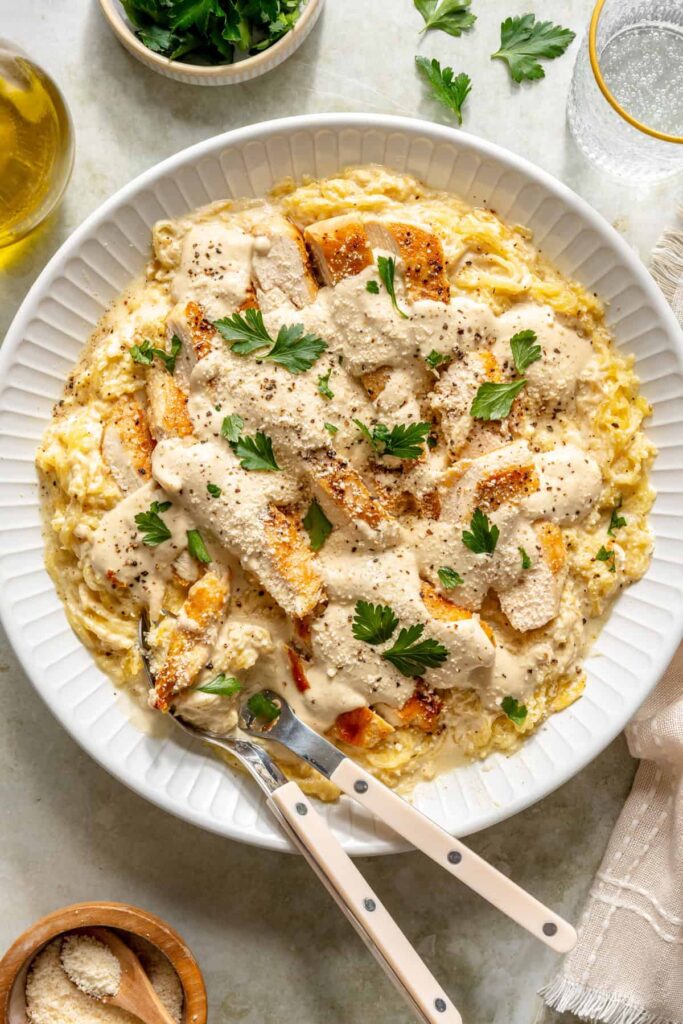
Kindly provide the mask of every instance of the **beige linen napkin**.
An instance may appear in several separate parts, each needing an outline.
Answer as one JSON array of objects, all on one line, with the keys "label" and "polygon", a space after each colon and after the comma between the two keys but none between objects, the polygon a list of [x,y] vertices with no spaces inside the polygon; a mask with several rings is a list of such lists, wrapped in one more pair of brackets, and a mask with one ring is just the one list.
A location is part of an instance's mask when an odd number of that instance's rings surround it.
[{"label": "beige linen napkin", "polygon": [[[681,646],[666,675],[625,730],[631,754],[641,760],[631,792],[616,825],[602,863],[594,882],[579,927],[579,942],[554,978],[541,992],[547,1006],[605,1024],[683,1024],[683,650]],[[654,253],[652,271],[683,326],[683,232],[673,231],[664,236]],[[543,1021],[558,1020],[546,1011]]]}]

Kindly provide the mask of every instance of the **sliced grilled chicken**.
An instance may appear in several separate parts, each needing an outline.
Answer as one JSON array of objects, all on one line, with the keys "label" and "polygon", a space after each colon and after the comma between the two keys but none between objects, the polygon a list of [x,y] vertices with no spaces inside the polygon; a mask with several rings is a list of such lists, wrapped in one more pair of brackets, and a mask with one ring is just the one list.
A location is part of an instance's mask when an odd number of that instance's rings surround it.
[{"label": "sliced grilled chicken", "polygon": [[[538,474],[530,451],[526,442],[518,441],[501,447],[477,458],[460,461],[454,470],[459,476],[455,490],[459,519],[467,522],[477,507],[487,515],[506,504],[519,502],[539,490],[540,484]],[[451,501],[450,496],[445,494],[444,503]]]},{"label": "sliced grilled chicken", "polygon": [[305,460],[316,490],[324,502],[326,498],[344,518],[382,534],[395,535],[399,528],[398,524],[385,507],[379,498],[371,494],[364,481],[351,465],[328,451],[319,450],[308,455]]},{"label": "sliced grilled chicken", "polygon": [[200,566],[195,559],[190,555],[189,551],[185,550],[178,557],[172,565],[173,578],[178,585],[182,587],[189,587],[192,583],[196,582],[201,574]]},{"label": "sliced grilled chicken", "polygon": [[411,300],[428,299],[445,303],[450,303],[450,287],[445,268],[445,261],[442,245],[437,235],[421,227],[406,223],[378,221],[368,221],[365,226],[370,243],[373,248],[381,248],[392,252],[401,259],[405,278],[406,292]]},{"label": "sliced grilled chicken", "polygon": [[160,710],[168,710],[173,695],[191,686],[209,658],[230,593],[228,578],[209,571],[192,586],[178,616],[178,623],[171,634],[165,659],[156,675],[153,706]]},{"label": "sliced grilled chicken", "polygon": [[356,275],[374,262],[365,227],[362,221],[352,213],[322,221],[305,228],[304,237],[322,279],[326,285],[335,285],[344,278]]},{"label": "sliced grilled chicken", "polygon": [[128,493],[136,489],[151,479],[151,455],[154,445],[144,407],[133,397],[123,397],[116,403],[111,417],[105,426],[102,438],[102,455],[119,489],[124,493]]},{"label": "sliced grilled chicken", "polygon": [[[421,596],[426,608],[432,617],[440,621],[455,622],[472,619],[474,615],[472,611],[456,604],[443,596],[429,582],[421,581]],[[494,633],[489,624],[480,618],[479,620],[481,627],[491,642],[495,645]]]},{"label": "sliced grilled chicken", "polygon": [[182,302],[175,305],[167,316],[166,321],[167,330],[170,335],[175,335],[182,341],[182,347],[178,362],[186,355],[190,358],[190,368],[199,360],[205,357],[217,346],[221,344],[220,337],[200,306],[196,302],[192,301],[186,303]]},{"label": "sliced grilled chicken", "polygon": [[392,374],[392,367],[385,366],[361,375],[360,380],[369,398],[374,402],[385,389],[389,381]]},{"label": "sliced grilled chicken", "polygon": [[507,591],[499,593],[500,606],[513,628],[521,632],[539,628],[554,618],[558,613],[567,572],[565,543],[561,530],[557,525],[549,522],[534,523],[538,543],[535,556],[529,552],[532,562],[531,567],[523,572],[516,584]]},{"label": "sliced grilled chicken", "polygon": [[332,737],[349,745],[364,748],[372,748],[394,732],[394,727],[369,708],[362,707],[340,714],[337,718],[331,731]]},{"label": "sliced grilled chicken", "polygon": [[269,220],[259,227],[252,262],[252,272],[256,287],[256,302],[264,312],[288,304],[300,309],[313,302],[317,294],[318,287],[310,267],[308,253],[301,233],[291,222],[276,213],[271,213]]},{"label": "sliced grilled chicken", "polygon": [[156,440],[172,437],[189,437],[193,431],[193,426],[187,408],[187,396],[175,381],[174,377],[161,367],[153,366],[148,369],[147,380],[147,395],[151,430]]},{"label": "sliced grilled chicken", "polygon": [[315,568],[309,542],[301,531],[299,516],[271,505],[263,518],[263,550],[252,557],[255,573],[274,598],[287,613],[300,618],[310,614],[322,598],[322,582]]},{"label": "sliced grilled chicken", "polygon": [[469,412],[481,383],[501,381],[500,367],[493,353],[486,349],[469,353],[461,360],[453,362],[441,375],[429,396],[430,406],[439,417],[441,430],[453,458],[461,457],[466,444],[477,445],[484,450],[500,446],[504,442],[506,426],[496,422],[475,421]]},{"label": "sliced grilled chicken", "polygon": [[443,702],[433,690],[425,688],[417,690],[400,709],[384,704],[377,705],[377,710],[385,720],[396,728],[408,726],[416,727],[427,733],[435,733],[440,727],[440,718]]}]

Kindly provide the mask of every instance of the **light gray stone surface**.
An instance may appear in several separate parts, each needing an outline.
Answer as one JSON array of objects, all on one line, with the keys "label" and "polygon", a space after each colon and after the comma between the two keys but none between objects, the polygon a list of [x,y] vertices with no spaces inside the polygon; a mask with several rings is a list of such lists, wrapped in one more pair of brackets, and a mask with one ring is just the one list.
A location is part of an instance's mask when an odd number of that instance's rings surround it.
[{"label": "light gray stone surface", "polygon": [[[198,957],[208,983],[212,1024],[296,1022],[303,1024],[406,1024],[412,1018],[306,867],[298,859],[245,847],[204,834],[150,806],[110,778],[67,737],[30,688],[4,639],[0,640],[0,907],[0,951],[37,917],[67,903],[88,899],[115,899],[133,902],[165,917],[181,931]],[[610,219],[645,259],[662,228],[673,218],[675,183],[640,191],[603,178],[586,165],[565,131],[564,109],[576,42],[567,56],[547,66],[547,79],[524,88],[512,87],[502,64],[489,62],[503,17],[533,9],[539,17],[559,17],[558,5],[546,0],[473,0],[480,18],[475,31],[457,40],[437,32],[419,37],[420,19],[410,0],[329,0],[318,28],[291,61],[255,83],[219,89],[190,88],[158,77],[128,56],[110,35],[94,0],[0,0],[0,28],[56,77],[64,91],[76,123],[77,157],[74,176],[61,212],[35,237],[0,256],[0,334],[4,331],[38,272],[68,233],[105,198],[139,172],[182,147],[232,127],[300,112],[357,110],[396,113],[443,120],[441,109],[428,99],[412,68],[417,51],[471,73],[474,84],[464,127],[527,156],[572,186]],[[554,971],[555,957],[416,853],[359,865],[461,1009],[466,1024],[531,1024],[539,1008],[535,991]],[[634,766],[621,737],[575,779],[537,806],[471,839],[472,847],[566,915],[575,920],[631,782]],[[565,0],[560,20],[580,33],[587,21],[592,0]]]}]

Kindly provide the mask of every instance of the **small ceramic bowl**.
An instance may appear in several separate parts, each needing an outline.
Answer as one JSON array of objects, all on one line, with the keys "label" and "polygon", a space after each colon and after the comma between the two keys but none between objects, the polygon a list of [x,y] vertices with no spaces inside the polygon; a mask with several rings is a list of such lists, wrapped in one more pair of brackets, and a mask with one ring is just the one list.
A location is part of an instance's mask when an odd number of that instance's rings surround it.
[{"label": "small ceramic bowl", "polygon": [[207,1006],[205,986],[200,969],[192,954],[179,935],[164,921],[150,913],[127,904],[103,902],[75,904],[54,912],[39,920],[16,940],[0,961],[0,1024],[28,1024],[25,1002],[25,987],[28,970],[36,954],[50,941],[65,932],[84,927],[103,926],[133,933],[154,945],[168,958],[179,977],[184,993],[183,1024],[207,1024]]},{"label": "small ceramic bowl", "polygon": [[324,0],[303,0],[305,6],[294,28],[269,48],[255,55],[228,65],[207,66],[171,60],[151,51],[138,39],[126,17],[119,0],[99,0],[103,14],[120,42],[130,53],[148,67],[167,77],[186,84],[216,86],[242,83],[266,73],[287,59],[304,41],[314,26],[322,10]]}]

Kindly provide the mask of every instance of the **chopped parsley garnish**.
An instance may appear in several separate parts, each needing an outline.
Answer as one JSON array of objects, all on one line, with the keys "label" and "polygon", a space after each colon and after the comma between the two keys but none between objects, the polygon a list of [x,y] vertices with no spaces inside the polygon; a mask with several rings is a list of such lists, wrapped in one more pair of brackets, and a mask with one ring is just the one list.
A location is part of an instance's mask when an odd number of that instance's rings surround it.
[{"label": "chopped parsley garnish", "polygon": [[395,642],[391,648],[382,652],[381,656],[384,660],[388,660],[403,675],[407,677],[419,677],[423,675],[426,669],[437,667],[448,658],[448,649],[433,638],[421,639],[424,629],[424,624],[416,624],[407,628],[402,628]]},{"label": "chopped parsley garnish", "polygon": [[191,556],[201,563],[209,564],[212,560],[199,530],[194,529],[187,531],[187,538],[188,550]]},{"label": "chopped parsley garnish", "polygon": [[462,108],[472,88],[470,76],[463,72],[456,75],[451,67],[442,68],[439,61],[435,58],[431,60],[423,56],[416,56],[415,61],[417,68],[429,85],[434,98],[449,110],[454,113],[459,125],[462,125]]},{"label": "chopped parsley garnish", "polygon": [[449,567],[441,567],[438,571],[438,576],[441,583],[445,589],[452,589],[464,583],[463,577],[456,571]]},{"label": "chopped parsley garnish", "polygon": [[132,360],[140,364],[151,366],[155,357],[160,359],[169,373],[173,374],[175,369],[176,359],[182,347],[182,341],[174,334],[171,340],[171,347],[170,352],[154,347],[149,339],[144,340],[141,345],[133,345],[129,350]]},{"label": "chopped parsley garnish", "polygon": [[378,282],[373,279],[366,282],[366,291],[372,294],[379,294],[379,290],[380,291]]},{"label": "chopped parsley garnish", "polygon": [[318,502],[313,499],[303,520],[303,524],[309,536],[311,549],[315,552],[319,551],[332,531],[333,527]]},{"label": "chopped parsley garnish", "polygon": [[220,487],[212,483],[207,483],[207,491],[210,496],[216,498],[220,496],[222,492]]},{"label": "chopped parsley garnish", "polygon": [[535,331],[531,330],[525,330],[515,334],[510,340],[510,344],[514,363],[517,372],[521,374],[532,364],[541,358],[542,354],[541,346],[537,344],[537,336]]},{"label": "chopped parsley garnish", "polygon": [[430,369],[434,369],[438,366],[449,361],[449,356],[432,349],[429,355],[425,357],[425,362]]},{"label": "chopped parsley garnish", "polygon": [[513,723],[518,726],[522,726],[527,716],[528,712],[526,706],[520,703],[513,696],[507,696],[502,699],[501,706],[502,710]]},{"label": "chopped parsley garnish", "polygon": [[398,619],[390,606],[374,605],[365,601],[357,601],[355,608],[355,613],[352,625],[352,631],[354,638],[372,645],[383,643],[389,639],[398,625]]},{"label": "chopped parsley garnish", "polygon": [[608,535],[613,537],[616,530],[621,528],[627,525],[627,520],[622,516],[618,514],[624,500],[620,497],[616,506],[612,511],[609,525],[607,531]]},{"label": "chopped parsley garnish", "polygon": [[328,400],[334,399],[334,394],[329,385],[331,373],[331,369],[329,369],[326,374],[318,376],[317,384],[319,393]]},{"label": "chopped parsley garnish", "polygon": [[244,425],[244,420],[239,414],[233,414],[225,417],[222,422],[221,429],[221,434],[232,444],[236,443],[239,439]]},{"label": "chopped parsley garnish", "polygon": [[242,690],[242,684],[234,677],[221,673],[213,679],[202,684],[193,687],[194,690],[210,694],[229,697],[234,695]]},{"label": "chopped parsley garnish", "polygon": [[439,29],[455,37],[460,36],[463,30],[470,28],[476,22],[476,16],[469,11],[471,0],[414,0],[414,5],[425,21],[424,32],[430,29]]},{"label": "chopped parsley garnish", "polygon": [[613,573],[616,572],[615,557],[615,551],[608,549],[604,546],[601,546],[595,556],[596,560],[605,562],[609,571]]},{"label": "chopped parsley garnish", "polygon": [[243,314],[236,313],[229,317],[213,322],[215,327],[226,341],[231,342],[231,351],[241,356],[247,356],[267,346],[271,346],[270,351],[256,357],[262,360],[269,360],[281,365],[295,375],[308,370],[328,347],[325,341],[313,334],[305,334],[303,324],[284,325],[280,327],[277,338],[273,339],[264,325],[262,313],[258,310],[249,307]]},{"label": "chopped parsley garnish", "polygon": [[361,420],[353,419],[353,423],[357,426],[374,451],[381,455],[390,456],[403,459],[417,459],[422,455],[424,442],[431,428],[430,424],[426,422],[410,424],[398,424],[390,429],[384,424],[375,424],[371,431]]},{"label": "chopped parsley garnish", "polygon": [[395,311],[403,318],[408,318],[408,314],[399,308],[396,297],[395,290],[395,276],[396,262],[393,257],[389,257],[377,256],[377,265],[380,278],[390,298]]},{"label": "chopped parsley garnish", "polygon": [[531,568],[532,563],[530,558],[524,547],[520,546],[518,549],[521,557],[522,569],[527,570]]},{"label": "chopped parsley garnish", "polygon": [[280,471],[281,467],[277,463],[273,451],[271,438],[261,432],[257,432],[254,436],[244,435],[240,436],[236,442],[230,442],[231,447],[236,455],[240,460],[241,467],[250,471]]},{"label": "chopped parsley garnish", "polygon": [[562,55],[575,37],[575,32],[549,22],[536,22],[533,12],[520,16],[507,18],[501,25],[501,41],[499,50],[491,55],[491,59],[501,59],[507,63],[512,79],[516,82],[543,78],[545,74],[543,67],[538,62],[538,58],[553,59]]},{"label": "chopped parsley garnish", "polygon": [[521,379],[500,383],[488,381],[480,385],[470,408],[471,417],[484,420],[502,420],[509,415],[514,401],[517,396],[526,385],[526,379]]},{"label": "chopped parsley garnish", "polygon": [[281,714],[281,709],[269,698],[261,693],[255,693],[247,700],[247,706],[254,716],[268,722],[272,722]]},{"label": "chopped parsley garnish", "polygon": [[472,516],[470,524],[470,531],[463,531],[462,536],[463,544],[474,553],[494,553],[499,536],[499,527],[491,524],[488,518],[478,507]]},{"label": "chopped parsley garnish", "polygon": [[324,422],[324,427],[333,437],[337,433],[339,428],[333,424],[328,422]]},{"label": "chopped parsley garnish", "polygon": [[160,514],[171,508],[172,502],[164,502],[152,501],[149,511],[136,514],[134,518],[137,528],[143,535],[143,543],[147,546],[153,547],[171,538],[171,531],[162,519]]}]

